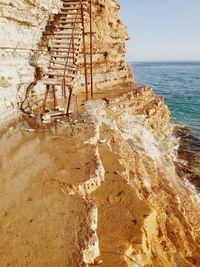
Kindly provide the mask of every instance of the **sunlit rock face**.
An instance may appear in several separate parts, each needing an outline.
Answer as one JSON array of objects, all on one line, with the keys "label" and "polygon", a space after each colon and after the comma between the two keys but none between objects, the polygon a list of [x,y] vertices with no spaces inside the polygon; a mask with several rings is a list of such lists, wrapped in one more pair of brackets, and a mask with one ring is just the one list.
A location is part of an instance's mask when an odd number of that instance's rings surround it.
[{"label": "sunlit rock face", "polygon": [[199,198],[195,190],[191,189],[186,182],[177,175],[175,166],[176,154],[175,148],[177,140],[172,136],[172,129],[169,119],[169,111],[162,98],[155,95],[152,90],[144,87],[139,89],[127,92],[122,91],[116,97],[117,90],[111,98],[107,90],[101,99],[87,102],[82,112],[68,120],[63,118],[56,122],[40,125],[38,121],[34,119],[22,121],[2,133],[0,140],[0,178],[0,223],[1,235],[0,258],[1,266],[65,266],[69,267],[96,266],[124,266],[133,267],[140,266],[195,267],[200,265],[200,234],[199,223],[200,217]]},{"label": "sunlit rock face", "polygon": [[[126,85],[132,83],[132,76],[131,71],[129,65],[125,62],[124,58],[125,54],[125,42],[128,38],[127,30],[123,24],[119,17],[119,13],[120,7],[115,0],[94,0],[93,3],[92,10],[93,32],[95,32],[93,39],[93,64],[94,84],[94,88],[96,91],[100,89],[101,90],[112,87],[118,85]],[[77,88],[79,91],[81,86],[83,91],[84,87],[84,81],[83,68],[82,66],[84,58],[80,57],[79,62],[80,63],[77,78],[75,82]],[[89,18],[87,18],[86,31],[89,32]],[[89,37],[86,38],[88,53],[89,51]],[[90,74],[90,70],[88,73]],[[89,63],[89,56],[88,61]]]},{"label": "sunlit rock face", "polygon": [[169,111],[162,98],[155,95],[152,90],[144,87],[117,98],[101,100],[95,103],[91,102],[85,107],[92,117],[96,129],[94,137],[90,139],[90,143],[98,146],[100,158],[105,172],[104,182],[91,196],[98,210],[98,219],[97,235],[99,239],[101,258],[103,262],[102,266],[199,266],[200,262],[200,235],[199,222],[200,216],[199,197],[196,191],[188,187],[188,182],[177,175],[175,165],[177,140],[173,137]]},{"label": "sunlit rock face", "polygon": [[42,1],[20,0],[22,1],[2,0],[0,3],[0,79],[0,120],[2,121],[8,118],[15,116],[18,111],[18,104],[23,101],[26,89],[35,79],[35,67],[34,63],[37,63],[35,58],[37,52],[39,57],[41,52],[40,43],[43,32],[48,21],[52,19],[54,13],[58,13],[61,2],[58,0],[50,1],[46,0]]},{"label": "sunlit rock face", "polygon": [[[61,0],[42,1],[20,0],[16,1],[10,0],[2,0],[0,3],[0,67],[0,120],[2,121],[15,116],[23,105],[23,109],[30,109],[41,97],[44,90],[44,85],[40,82],[49,64],[50,55],[48,51],[48,37],[45,33],[47,24],[53,25],[56,20],[56,14],[58,14],[62,4]],[[94,78],[94,89],[96,90],[121,84],[126,84],[132,82],[132,75],[129,67],[124,60],[125,50],[125,41],[127,38],[127,33],[126,29],[118,17],[119,10],[119,6],[116,1],[102,0],[97,0],[93,2],[92,12],[94,37],[93,42]],[[74,84],[74,91],[84,91],[83,59],[82,52],[80,54],[77,77]],[[87,51],[89,51],[89,37],[86,37]],[[86,31],[89,30],[88,18],[86,18]],[[88,69],[88,76],[90,74]]]}]

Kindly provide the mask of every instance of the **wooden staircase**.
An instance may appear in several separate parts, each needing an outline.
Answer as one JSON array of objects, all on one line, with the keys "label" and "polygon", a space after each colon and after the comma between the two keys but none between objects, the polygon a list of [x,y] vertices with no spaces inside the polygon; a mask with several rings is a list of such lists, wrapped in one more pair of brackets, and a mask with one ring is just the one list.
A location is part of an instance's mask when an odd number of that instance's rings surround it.
[{"label": "wooden staircase", "polygon": [[85,15],[89,8],[91,13],[91,0],[62,0],[63,6],[60,11],[59,16],[58,24],[55,26],[54,31],[49,33],[50,36],[49,41],[49,46],[48,48],[51,54],[50,63],[47,71],[43,80],[43,84],[46,86],[45,94],[41,110],[42,115],[46,110],[46,104],[49,93],[53,93],[54,104],[54,108],[56,111],[57,103],[57,99],[56,95],[57,87],[61,88],[62,93],[62,97],[66,100],[65,110],[63,114],[68,115],[72,93],[73,88],[73,84],[76,73],[76,67],[79,54],[79,49],[82,40],[83,42],[83,52],[85,69],[86,99],[88,96],[88,90],[86,53],[85,38]]}]

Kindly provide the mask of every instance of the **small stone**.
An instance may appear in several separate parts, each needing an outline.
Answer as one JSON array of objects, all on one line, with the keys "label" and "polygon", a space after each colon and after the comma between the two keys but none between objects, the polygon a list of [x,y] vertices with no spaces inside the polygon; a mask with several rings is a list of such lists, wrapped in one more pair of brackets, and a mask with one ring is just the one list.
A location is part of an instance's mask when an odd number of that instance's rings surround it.
[{"label": "small stone", "polygon": [[95,263],[95,265],[99,265],[103,263],[103,260],[99,259],[101,260],[96,260]]},{"label": "small stone", "polygon": [[33,112],[29,109],[25,109],[24,112],[27,114],[31,114]]},{"label": "small stone", "polygon": [[28,129],[26,129],[26,131],[32,133],[30,132],[35,132],[37,130],[30,128]]},{"label": "small stone", "polygon": [[137,219],[135,219],[133,220],[132,221],[136,226],[137,223]]},{"label": "small stone", "polygon": [[32,112],[29,116],[31,118],[35,118],[35,116]]},{"label": "small stone", "polygon": [[3,215],[4,217],[7,216],[8,212],[6,211],[4,211]]},{"label": "small stone", "polygon": [[97,142],[101,144],[106,143],[106,139],[102,139],[104,140],[100,140]]},{"label": "small stone", "polygon": [[10,127],[8,131],[9,131],[9,133],[13,132],[14,131],[14,127]]},{"label": "small stone", "polygon": [[12,106],[12,102],[8,100],[4,102],[6,103],[5,104],[7,108],[11,107]]},{"label": "small stone", "polygon": [[42,120],[45,121],[50,121],[51,120],[51,116],[47,114],[46,114],[42,116]]},{"label": "small stone", "polygon": [[58,111],[63,112],[65,112],[65,108],[61,107],[58,109]]}]

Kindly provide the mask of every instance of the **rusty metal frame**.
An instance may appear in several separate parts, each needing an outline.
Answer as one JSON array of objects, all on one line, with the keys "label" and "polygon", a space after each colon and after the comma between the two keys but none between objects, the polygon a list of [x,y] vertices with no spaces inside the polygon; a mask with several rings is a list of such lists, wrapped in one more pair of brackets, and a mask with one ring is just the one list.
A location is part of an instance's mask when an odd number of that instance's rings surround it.
[{"label": "rusty metal frame", "polygon": [[92,19],[92,0],[89,0],[90,4],[89,2],[90,13],[89,11],[90,15],[90,75],[91,91],[91,96],[93,99],[93,34]]},{"label": "rusty metal frame", "polygon": [[83,49],[84,65],[85,81],[85,86],[86,100],[88,100],[88,83],[87,68],[87,63],[86,50],[85,35],[85,28],[84,15],[83,4],[82,0],[80,0],[81,6],[82,28],[82,33],[83,45]]}]

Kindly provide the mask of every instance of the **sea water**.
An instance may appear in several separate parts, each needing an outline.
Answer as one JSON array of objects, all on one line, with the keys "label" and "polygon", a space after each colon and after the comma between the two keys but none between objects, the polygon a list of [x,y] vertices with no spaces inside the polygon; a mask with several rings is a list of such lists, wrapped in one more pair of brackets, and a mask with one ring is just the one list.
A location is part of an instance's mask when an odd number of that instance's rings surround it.
[{"label": "sea water", "polygon": [[165,97],[166,104],[167,104],[172,114],[172,119],[174,122],[188,126],[194,134],[200,137],[200,62],[158,62],[160,63],[152,62],[146,63],[131,63],[137,81],[144,83],[152,87],[158,95],[161,95]]},{"label": "sea water", "polygon": [[178,134],[181,140],[180,143],[180,157],[185,160],[188,160],[190,166],[190,170],[195,170],[195,179],[193,174],[191,175],[191,179],[200,191],[200,62],[143,62],[141,63],[130,63],[136,80],[140,83],[145,84],[153,88],[157,95],[161,95],[165,97],[165,102],[168,106],[171,112],[172,122],[184,126],[183,130],[178,130]]}]

